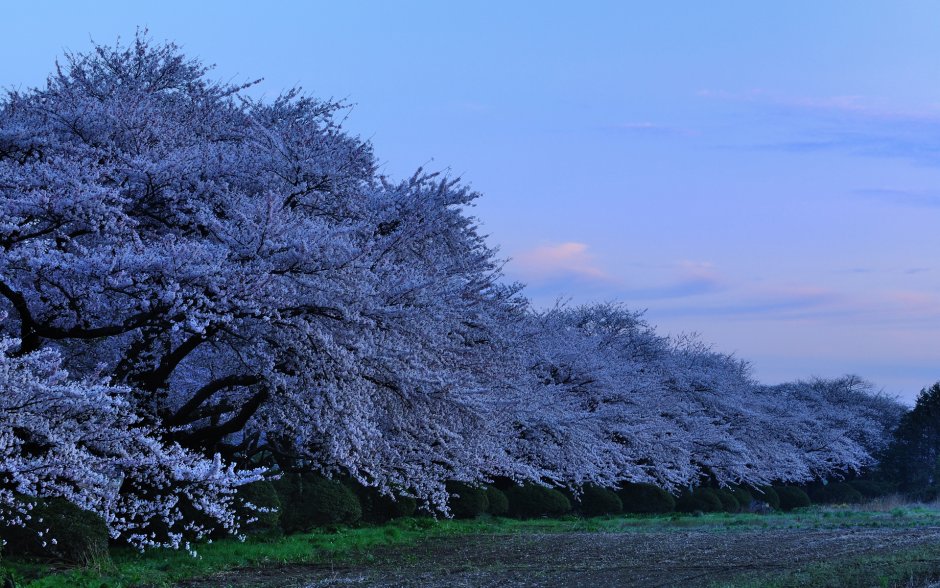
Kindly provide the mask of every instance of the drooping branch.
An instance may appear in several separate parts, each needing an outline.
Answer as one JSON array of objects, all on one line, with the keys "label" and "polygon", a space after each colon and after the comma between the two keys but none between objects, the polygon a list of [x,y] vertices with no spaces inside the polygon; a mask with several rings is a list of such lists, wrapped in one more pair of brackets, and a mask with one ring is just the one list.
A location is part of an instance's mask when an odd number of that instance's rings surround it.
[{"label": "drooping branch", "polygon": [[172,426],[183,424],[190,421],[190,417],[196,409],[218,392],[229,388],[238,387],[245,387],[257,384],[259,380],[255,375],[232,375],[214,380],[200,388],[196,393],[167,420],[167,423]]},{"label": "drooping branch", "polygon": [[225,422],[216,425],[212,425],[179,435],[179,439],[182,445],[192,447],[211,447],[218,443],[227,435],[241,431],[265,401],[270,397],[269,389],[263,389],[247,400],[235,415]]},{"label": "drooping branch", "polygon": [[180,362],[184,359],[198,347],[209,339],[215,330],[210,328],[199,333],[193,334],[176,348],[162,358],[155,369],[137,375],[133,378],[141,388],[150,391],[154,391],[164,386],[169,378]]},{"label": "drooping branch", "polygon": [[21,348],[18,353],[28,353],[39,348],[42,338],[57,340],[75,339],[82,340],[90,340],[116,336],[141,328],[158,315],[156,311],[138,313],[131,316],[121,323],[94,327],[86,327],[74,326],[65,328],[41,323],[35,319],[23,294],[15,290],[4,282],[0,280],[0,293],[11,302],[20,320],[21,340]]},{"label": "drooping branch", "polygon": [[122,323],[118,324],[86,328],[74,326],[76,327],[63,328],[38,324],[34,327],[38,335],[45,338],[57,340],[66,339],[73,339],[88,340],[121,335],[145,326],[148,322],[157,315],[153,312],[135,314]]},{"label": "drooping branch", "polygon": [[41,341],[36,330],[36,325],[26,300],[22,293],[16,291],[0,279],[0,293],[11,302],[18,316],[20,323],[20,349],[16,352],[19,354],[26,354],[38,349],[41,343]]}]

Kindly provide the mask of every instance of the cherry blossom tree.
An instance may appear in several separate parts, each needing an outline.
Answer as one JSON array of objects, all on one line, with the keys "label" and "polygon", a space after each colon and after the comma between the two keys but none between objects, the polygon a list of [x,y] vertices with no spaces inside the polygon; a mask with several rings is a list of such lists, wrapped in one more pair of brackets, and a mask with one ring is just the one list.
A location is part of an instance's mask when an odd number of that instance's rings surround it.
[{"label": "cherry blossom tree", "polygon": [[342,132],[335,120],[343,105],[313,100],[294,90],[268,103],[244,97],[244,87],[211,82],[204,67],[183,57],[173,44],[154,45],[140,34],[130,47],[96,47],[92,54],[70,55],[42,89],[10,93],[0,108],[0,290],[21,355],[48,348],[60,350],[65,368],[78,376],[101,371],[130,390],[130,402],[142,420],[185,448],[246,462],[257,456],[271,456],[280,466],[343,470],[370,483],[443,498],[443,479],[480,477],[480,446],[491,442],[485,416],[472,409],[477,395],[494,391],[495,378],[487,363],[497,355],[503,331],[492,330],[492,317],[520,307],[517,288],[500,284],[499,264],[465,211],[477,194],[453,180],[421,172],[401,183],[377,177],[370,146]]},{"label": "cherry blossom tree", "polygon": [[[218,455],[209,459],[164,441],[135,414],[128,397],[129,389],[108,386],[104,380],[73,380],[62,368],[57,352],[50,348],[14,356],[8,352],[17,345],[12,339],[1,339],[0,348],[0,525],[22,524],[29,519],[33,499],[52,496],[65,498],[82,508],[97,513],[104,519],[113,535],[140,547],[157,545],[180,546],[182,542],[203,537],[208,531],[219,527],[236,533],[238,525],[234,512],[234,492],[237,486],[260,478],[261,471],[236,472],[232,466],[223,466]],[[192,520],[195,512],[203,522]]]},{"label": "cherry blossom tree", "polygon": [[612,485],[620,481],[652,482],[670,488],[702,483],[763,485],[776,481],[801,481],[841,474],[870,465],[874,455],[886,444],[902,410],[898,402],[873,392],[870,385],[856,377],[803,381],[768,388],[751,378],[748,363],[714,351],[691,336],[671,339],[657,335],[641,316],[613,303],[572,308],[559,307],[533,316],[530,366],[537,379],[528,413],[516,412],[518,436],[513,441],[523,456],[542,467],[541,477],[561,483],[591,482]]}]

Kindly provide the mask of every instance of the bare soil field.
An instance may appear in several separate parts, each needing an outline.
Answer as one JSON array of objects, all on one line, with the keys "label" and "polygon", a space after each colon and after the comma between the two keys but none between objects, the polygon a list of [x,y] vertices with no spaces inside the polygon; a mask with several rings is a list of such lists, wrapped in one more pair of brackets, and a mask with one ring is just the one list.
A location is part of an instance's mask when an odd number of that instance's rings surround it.
[{"label": "bare soil field", "polygon": [[[240,588],[365,586],[370,587],[573,587],[648,586],[716,586],[732,580],[739,584],[744,576],[753,578],[754,585],[781,572],[796,572],[816,564],[844,562],[846,566],[867,565],[868,558],[924,546],[940,546],[940,526],[910,528],[765,529],[761,530],[702,529],[643,532],[617,532],[494,534],[429,539],[413,545],[377,548],[342,566],[299,566],[233,571],[181,585],[190,588],[227,586]],[[886,585],[879,578],[878,563],[871,563],[871,586]],[[921,578],[917,582],[922,586],[928,579]]]}]

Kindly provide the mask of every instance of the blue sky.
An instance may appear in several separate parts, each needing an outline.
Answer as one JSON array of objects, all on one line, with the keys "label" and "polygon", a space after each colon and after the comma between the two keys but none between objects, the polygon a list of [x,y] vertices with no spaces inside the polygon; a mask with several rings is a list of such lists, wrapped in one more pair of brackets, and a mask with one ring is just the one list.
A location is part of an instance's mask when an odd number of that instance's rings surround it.
[{"label": "blue sky", "polygon": [[469,2],[160,2],[18,2],[4,7],[5,32],[0,39],[0,86],[20,88],[40,85],[64,50],[86,51],[90,38],[106,43],[146,25],[155,39],[173,39],[190,54],[217,65],[214,76],[233,82],[265,77],[255,91],[270,96],[297,84],[316,95],[355,102],[346,129],[372,141],[386,173],[402,178],[421,166],[459,174],[483,194],[475,213],[507,262],[507,276],[527,282],[532,300],[544,306],[563,296],[575,302],[623,300],[666,333],[695,331],[718,348],[752,361],[756,377],[771,383],[803,377],[857,373],[908,401],[940,376],[940,5],[932,2],[816,2]]}]

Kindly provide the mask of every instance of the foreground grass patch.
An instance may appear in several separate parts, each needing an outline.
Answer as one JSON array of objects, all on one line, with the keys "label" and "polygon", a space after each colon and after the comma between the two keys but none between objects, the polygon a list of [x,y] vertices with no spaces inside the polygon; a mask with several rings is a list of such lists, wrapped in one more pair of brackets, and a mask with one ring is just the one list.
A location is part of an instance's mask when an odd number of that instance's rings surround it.
[{"label": "foreground grass patch", "polygon": [[[716,513],[701,515],[622,516],[581,519],[574,517],[520,521],[501,518],[484,518],[473,520],[436,520],[428,518],[401,519],[385,525],[335,529],[283,537],[253,537],[244,542],[227,539],[197,546],[197,558],[180,551],[154,550],[142,554],[126,549],[112,549],[111,560],[86,569],[57,569],[54,565],[10,559],[2,561],[3,574],[12,574],[20,586],[35,588],[86,587],[91,588],[162,587],[228,570],[299,565],[368,565],[378,548],[410,545],[420,540],[444,537],[489,534],[698,532],[703,533],[730,533],[776,529],[820,529],[940,526],[940,510],[911,507],[880,511],[814,507],[806,510],[762,515]],[[908,576],[927,577],[934,573],[933,562],[940,561],[940,546],[935,553],[926,549],[883,556],[875,568],[840,564],[836,566],[816,565],[784,574],[769,584],[767,578],[751,585],[748,577],[741,577],[742,586],[851,585],[871,585],[872,578],[886,577],[885,586],[897,585],[894,579]],[[846,574],[857,568],[861,584],[853,584]],[[839,579],[828,584],[830,576]]]},{"label": "foreground grass patch", "polygon": [[810,586],[821,588],[904,588],[921,587],[940,578],[940,546],[930,546],[903,550],[881,555],[866,555],[862,557],[843,559],[830,563],[816,563],[800,568],[774,574],[744,575],[732,581],[712,584],[714,588],[793,588]]},{"label": "foreground grass patch", "polygon": [[141,554],[125,548],[112,549],[110,562],[103,562],[93,568],[62,570],[53,565],[9,558],[2,562],[2,573],[11,575],[21,585],[31,588],[87,587],[102,588],[118,588],[144,586],[161,587],[231,569],[304,564],[333,564],[360,561],[373,549],[379,546],[408,545],[418,540],[432,537],[487,533],[588,531],[598,527],[590,521],[517,521],[506,519],[483,519],[471,521],[437,520],[426,518],[408,518],[381,526],[338,529],[280,537],[252,537],[243,542],[227,539],[198,545],[196,558],[185,552],[172,550],[152,550]]}]

